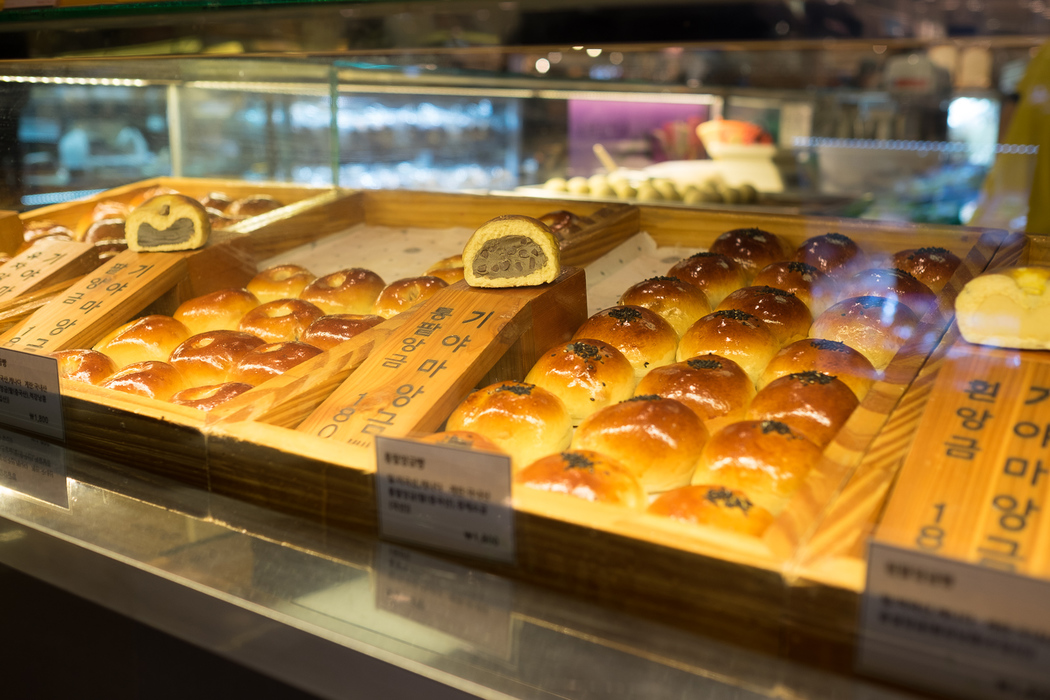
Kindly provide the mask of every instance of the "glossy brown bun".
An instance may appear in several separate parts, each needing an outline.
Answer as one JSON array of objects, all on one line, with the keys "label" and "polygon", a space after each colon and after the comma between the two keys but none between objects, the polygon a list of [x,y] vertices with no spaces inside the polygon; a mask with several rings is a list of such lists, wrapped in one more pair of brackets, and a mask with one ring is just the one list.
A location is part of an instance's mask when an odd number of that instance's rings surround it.
[{"label": "glossy brown bun", "polygon": [[441,279],[450,285],[464,279],[464,271],[462,254],[457,254],[443,259],[432,265],[426,270],[426,276],[432,276]]},{"label": "glossy brown bun", "polygon": [[373,313],[384,318],[390,318],[399,314],[428,299],[449,284],[443,280],[430,276],[417,277],[401,279],[391,283],[384,288],[376,300]]},{"label": "glossy brown bun", "polygon": [[694,412],[681,402],[652,395],[642,395],[605,408],[593,414],[582,422],[573,437],[572,446],[573,450],[592,450],[615,459],[634,473],[647,493],[661,492],[687,484],[695,467],[698,456],[708,437],[708,432]]},{"label": "glossy brown bun", "polygon": [[677,356],[678,361],[684,361],[697,356],[711,354],[726,358],[735,362],[756,382],[767,364],[779,350],[780,345],[772,331],[758,318],[748,313],[736,310],[725,310],[714,312],[702,318],[690,327],[682,337],[678,347]]},{"label": "glossy brown bun", "polygon": [[291,264],[285,264],[271,267],[259,272],[246,286],[247,290],[253,293],[258,299],[261,304],[281,299],[297,299],[301,293],[315,278],[313,274],[302,266]]},{"label": "glossy brown bun", "polygon": [[580,339],[551,348],[539,358],[526,377],[525,381],[547,390],[562,400],[574,425],[578,425],[585,417],[606,406],[625,400],[631,396],[636,382],[634,369],[626,357],[613,346],[600,340]]},{"label": "glossy brown bun", "polygon": [[504,454],[502,450],[492,441],[476,432],[462,431],[445,431],[434,433],[413,439],[423,443],[448,446],[463,449]]},{"label": "glossy brown bun", "polygon": [[897,352],[916,330],[919,318],[906,305],[880,297],[864,296],[844,300],[832,306],[817,318],[812,325],[810,335],[814,338],[820,338],[842,342],[863,354],[877,370],[881,371],[886,368]]},{"label": "glossy brown bun", "polygon": [[767,286],[748,286],[735,291],[725,298],[718,306],[718,310],[738,310],[752,315],[760,319],[773,334],[780,346],[807,337],[813,318],[807,306],[792,293]]},{"label": "glossy brown bun", "polygon": [[631,364],[638,379],[651,369],[674,362],[679,337],[671,325],[656,313],[645,308],[634,306],[616,306],[598,312],[583,323],[574,335],[573,339],[591,339],[604,341],[619,350]]},{"label": "glossy brown bun", "polygon": [[214,385],[193,387],[180,391],[171,397],[170,402],[176,404],[204,411],[209,411],[222,404],[253,388],[251,384],[228,382]]},{"label": "glossy brown bun", "polygon": [[86,230],[82,239],[83,241],[91,243],[99,243],[105,241],[125,241],[125,219],[112,218],[95,220]]},{"label": "glossy brown bun", "polygon": [[230,371],[244,355],[258,347],[265,344],[263,340],[253,335],[237,331],[220,330],[210,331],[190,337],[176,348],[171,354],[168,362],[181,372],[188,387],[197,387],[225,383]]},{"label": "glossy brown bun", "polygon": [[686,486],[662,493],[648,506],[647,513],[671,518],[685,523],[710,526],[747,535],[759,536],[772,523],[773,517],[767,510],[751,502],[743,491],[729,489],[722,486],[705,484]]},{"label": "glossy brown bun", "polygon": [[145,361],[128,364],[100,385],[105,388],[167,402],[174,394],[187,388],[183,379],[177,370],[168,363],[161,361]]},{"label": "glossy brown bun", "polygon": [[207,215],[211,226],[212,230],[222,230],[245,219],[238,217],[230,217],[223,212],[209,207],[205,209]]},{"label": "glossy brown bun", "polygon": [[767,266],[758,272],[753,281],[754,286],[764,285],[792,293],[807,305],[813,315],[818,315],[833,302],[834,293],[832,279],[813,266],[797,261],[782,261]]},{"label": "glossy brown bun", "polygon": [[262,345],[245,354],[230,371],[226,381],[250,384],[256,386],[275,376],[280,375],[299,364],[321,353],[319,348],[297,341],[273,343]]},{"label": "glossy brown bun", "polygon": [[554,394],[528,383],[505,381],[490,385],[472,393],[454,410],[448,419],[446,429],[450,431],[466,430],[480,434],[498,446],[501,451],[510,455],[516,468],[524,467],[543,456],[563,450],[569,446],[572,430],[572,424],[564,404]]},{"label": "glossy brown bun", "polygon": [[668,272],[668,276],[675,277],[696,287],[705,294],[710,305],[716,306],[731,292],[747,284],[748,277],[743,267],[730,257],[712,252],[701,252],[684,259],[672,266]]},{"label": "glossy brown bun", "polygon": [[726,255],[740,264],[750,280],[761,269],[772,263],[784,260],[789,256],[789,246],[780,236],[757,228],[742,228],[728,231],[720,235],[710,246],[710,252]]},{"label": "glossy brown bun", "polygon": [[646,495],[638,479],[632,471],[615,460],[596,452],[585,450],[571,450],[548,455],[532,463],[514,475],[514,487],[523,487],[568,495],[593,502],[622,506],[635,510],[644,509],[646,502]]},{"label": "glossy brown bun", "polygon": [[228,288],[220,290],[188,300],[180,305],[172,316],[183,323],[193,335],[216,330],[236,330],[245,314],[260,305],[259,299],[253,294],[245,289]]},{"label": "glossy brown bun", "polygon": [[628,288],[619,299],[618,304],[643,307],[655,312],[668,322],[680,337],[697,319],[713,311],[704,293],[694,286],[678,278],[666,276],[647,279]]},{"label": "glossy brown bun", "polygon": [[67,241],[74,240],[74,234],[67,227],[50,220],[37,220],[24,223],[23,242],[16,252],[20,253],[35,245],[50,241]]},{"label": "glossy brown bun", "polygon": [[197,200],[206,208],[216,210],[217,212],[224,213],[234,201],[229,196],[221,192],[211,192],[201,197]]},{"label": "glossy brown bun", "polygon": [[729,423],[744,419],[746,409],[756,393],[754,381],[736,362],[720,356],[707,354],[652,370],[641,381],[636,389],[638,395],[654,394],[681,402],[693,410],[704,424],[709,433],[714,433]]},{"label": "glossy brown bun", "polygon": [[178,190],[162,185],[158,185],[147,189],[130,199],[128,204],[129,209],[133,210],[149,200],[159,196],[166,195],[179,194]]},{"label": "glossy brown bun", "polygon": [[301,335],[300,340],[323,350],[327,350],[383,322],[384,318],[374,315],[336,314],[322,316],[313,322]]},{"label": "glossy brown bun", "polygon": [[745,493],[751,501],[774,515],[778,514],[810,470],[821,457],[821,448],[783,423],[772,421],[743,421],[731,424],[712,436],[703,449],[691,483],[695,485],[717,484]]},{"label": "glossy brown bun", "polygon": [[311,303],[298,299],[282,299],[262,304],[245,314],[238,325],[238,330],[258,337],[268,343],[284,342],[298,340],[309,326],[324,315],[323,311]]},{"label": "glossy brown bun", "polygon": [[119,368],[111,358],[104,354],[95,350],[85,349],[73,349],[49,353],[58,361],[58,371],[60,378],[97,385],[101,383],[117,372]]},{"label": "glossy brown bun", "polygon": [[820,339],[806,339],[795,342],[779,351],[765,369],[758,384],[760,390],[779,377],[795,373],[815,371],[834,376],[847,385],[860,401],[868,393],[878,374],[871,362],[860,352],[840,342]]},{"label": "glossy brown bun", "polygon": [[883,298],[904,304],[920,318],[937,305],[937,298],[932,290],[909,273],[898,269],[888,268],[864,270],[851,277],[845,282],[839,295],[840,299],[871,296]]},{"label": "glossy brown bun", "polygon": [[770,420],[783,422],[795,431],[822,447],[831,441],[859,403],[855,394],[845,383],[833,376],[813,371],[789,374],[775,379],[758,392],[747,411],[747,420]]},{"label": "glossy brown bun", "polygon": [[829,233],[807,239],[795,252],[793,259],[810,265],[833,278],[840,279],[848,277],[866,266],[865,256],[855,242],[847,236],[837,233]]},{"label": "glossy brown bun", "polygon": [[94,349],[107,355],[120,367],[135,363],[153,360],[166,363],[172,351],[190,336],[189,330],[180,322],[171,317],[160,315],[149,315],[124,324],[106,336],[95,345]]},{"label": "glossy brown bun", "polygon": [[900,251],[893,256],[893,267],[908,272],[928,287],[935,293],[939,293],[944,287],[961,263],[961,259],[956,255],[947,249],[938,247],[925,247],[917,249],[911,249]]},{"label": "glossy brown bun", "polygon": [[75,228],[75,240],[83,240],[86,232],[94,222],[106,219],[115,219],[126,220],[131,209],[128,205],[116,200],[104,200],[99,202],[88,212],[81,217]]},{"label": "glossy brown bun", "polygon": [[567,240],[587,226],[594,223],[592,219],[584,217],[580,217],[573,213],[565,210],[558,210],[543,215],[537,218],[546,225],[559,241]]},{"label": "glossy brown bun", "polygon": [[369,270],[361,268],[349,268],[321,277],[313,281],[299,294],[299,298],[320,307],[326,314],[371,314],[377,298],[386,285],[379,275]]},{"label": "glossy brown bun", "polygon": [[255,216],[275,210],[284,206],[279,200],[267,195],[252,195],[234,201],[225,209],[225,213],[232,217],[250,217]]}]

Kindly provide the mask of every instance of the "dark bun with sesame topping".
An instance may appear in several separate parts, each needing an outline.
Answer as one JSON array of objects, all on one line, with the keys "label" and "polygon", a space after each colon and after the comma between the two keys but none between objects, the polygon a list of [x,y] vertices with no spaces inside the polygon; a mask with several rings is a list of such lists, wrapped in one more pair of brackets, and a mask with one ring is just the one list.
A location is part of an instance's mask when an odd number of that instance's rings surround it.
[{"label": "dark bun with sesame topping", "polygon": [[841,342],[861,352],[879,372],[886,368],[897,352],[916,330],[919,318],[908,306],[894,300],[873,296],[863,296],[846,299],[832,306],[817,318],[812,325],[810,335],[815,338],[821,338]]},{"label": "dark bun with sesame topping", "polygon": [[841,279],[849,276],[865,266],[865,256],[855,242],[847,236],[837,233],[829,233],[807,239],[795,252],[793,259],[810,265],[833,278]]},{"label": "dark bun with sesame topping", "polygon": [[900,251],[893,256],[893,264],[895,268],[908,272],[936,293],[940,292],[962,262],[959,257],[947,249],[938,247],[924,247],[917,249],[912,249]]},{"label": "dark bun with sesame topping", "polygon": [[737,261],[744,269],[749,279],[754,277],[760,270],[770,264],[784,260],[788,257],[789,247],[783,239],[775,234],[756,228],[742,228],[728,231],[720,235],[711,245],[710,251],[725,255]]},{"label": "dark bun with sesame topping", "polygon": [[679,261],[669,270],[668,275],[682,280],[703,291],[711,306],[716,306],[723,298],[736,289],[746,285],[749,278],[743,267],[731,257],[713,252],[701,252]]},{"label": "dark bun with sesame topping", "polygon": [[724,310],[714,312],[700,319],[687,330],[679,344],[677,356],[679,362],[700,355],[713,354],[733,360],[756,382],[767,364],[780,348],[780,344],[771,330],[762,321],[751,314],[737,310]]},{"label": "dark bun with sesame topping", "polygon": [[635,306],[617,306],[600,311],[589,318],[575,333],[574,339],[594,339],[601,340],[617,348],[630,362],[638,379],[651,369],[674,362],[678,341],[678,335],[667,321],[651,310]]},{"label": "dark bun with sesame topping", "polygon": [[649,506],[646,512],[691,524],[711,526],[748,535],[759,536],[772,522],[773,518],[769,511],[751,502],[745,493],[717,485],[690,485],[660,494]]},{"label": "dark bun with sesame topping", "polygon": [[782,422],[820,446],[828,445],[859,403],[857,397],[845,383],[833,376],[814,371],[784,375],[769,383],[756,395],[747,411],[747,418],[751,420],[773,420]]},{"label": "dark bun with sesame topping", "polygon": [[905,304],[920,318],[937,305],[937,298],[931,289],[907,272],[892,268],[864,270],[849,278],[845,283],[839,295],[842,300],[853,297],[874,296]]},{"label": "dark bun with sesame topping", "polygon": [[698,288],[676,277],[663,276],[648,279],[634,285],[625,291],[617,303],[623,305],[632,305],[647,308],[663,317],[674,329],[679,336],[693,323],[701,317],[711,312],[712,308],[705,294]]},{"label": "dark bun with sesame topping", "polygon": [[556,493],[561,493],[593,502],[612,504],[636,510],[644,509],[646,502],[645,492],[633,472],[615,460],[599,453],[587,450],[570,450],[546,456],[534,462],[515,474],[514,485]]},{"label": "dark bun with sesame topping", "polygon": [[815,371],[834,376],[851,388],[859,401],[863,400],[877,376],[877,372],[869,360],[858,351],[840,342],[822,339],[811,338],[795,342],[781,349],[767,366],[758,383],[759,390],[781,376],[809,371]]},{"label": "dark bun with sesame topping", "polygon": [[752,281],[754,285],[764,285],[790,292],[807,305],[813,315],[819,315],[833,300],[833,284],[830,277],[811,265],[796,261],[784,261],[765,266]]},{"label": "dark bun with sesame topping", "polygon": [[719,306],[719,310],[733,309],[746,312],[762,320],[777,339],[778,344],[782,345],[807,337],[813,319],[808,307],[792,293],[767,286],[749,286],[737,290],[725,298]]},{"label": "dark bun with sesame topping", "polygon": [[730,423],[744,419],[747,407],[756,392],[753,380],[735,361],[715,355],[708,354],[655,369],[643,378],[636,390],[638,395],[653,394],[680,401],[693,410],[704,423],[709,432],[713,433]]}]

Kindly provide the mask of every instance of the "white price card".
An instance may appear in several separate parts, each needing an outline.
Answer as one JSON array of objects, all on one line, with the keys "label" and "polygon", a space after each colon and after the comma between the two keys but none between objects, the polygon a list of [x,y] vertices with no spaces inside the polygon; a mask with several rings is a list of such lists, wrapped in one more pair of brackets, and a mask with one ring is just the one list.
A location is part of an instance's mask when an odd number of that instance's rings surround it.
[{"label": "white price card", "polygon": [[37,356],[0,347],[0,424],[22,429],[60,440],[65,439],[57,359],[45,356]]},{"label": "white price card", "polygon": [[440,445],[431,445],[408,440],[376,436],[377,479],[376,484],[380,534],[387,538],[492,560],[511,562],[515,559],[514,514],[511,498],[511,469],[509,456]]},{"label": "white price card", "polygon": [[64,448],[39,439],[0,429],[0,486],[64,508],[69,507]]}]

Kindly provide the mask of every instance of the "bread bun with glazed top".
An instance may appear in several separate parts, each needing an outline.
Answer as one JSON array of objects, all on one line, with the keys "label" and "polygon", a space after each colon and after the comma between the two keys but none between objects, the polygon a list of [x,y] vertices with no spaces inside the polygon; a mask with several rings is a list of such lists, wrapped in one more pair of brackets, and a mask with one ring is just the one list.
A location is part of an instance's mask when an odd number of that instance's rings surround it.
[{"label": "bread bun with glazed top", "polygon": [[425,301],[449,285],[444,280],[430,276],[417,277],[401,279],[391,283],[384,288],[375,302],[374,313],[384,318],[391,318]]},{"label": "bread bun with glazed top", "polygon": [[328,350],[345,341],[349,340],[363,332],[385,321],[381,316],[372,315],[336,314],[322,316],[313,322],[300,336],[301,341],[324,350]]},{"label": "bread bun with glazed top", "polygon": [[382,278],[373,271],[361,268],[348,268],[315,279],[299,294],[299,298],[320,307],[326,314],[372,314],[376,300],[386,285]]},{"label": "bread bun with glazed top", "polygon": [[701,355],[713,354],[734,361],[756,382],[769,361],[780,350],[780,345],[772,331],[759,319],[753,315],[739,310],[721,310],[703,317],[690,327],[680,340],[676,356],[679,362]]},{"label": "bread bun with glazed top", "polygon": [[725,298],[719,305],[718,310],[739,310],[759,318],[773,334],[780,346],[807,337],[813,319],[808,307],[792,293],[767,286],[748,286],[735,291]]},{"label": "bread bun with glazed top", "polygon": [[634,510],[642,510],[646,503],[646,495],[638,479],[632,471],[615,460],[599,453],[587,450],[570,450],[544,456],[514,474],[514,486],[563,494],[588,501],[622,506]]},{"label": "bread bun with glazed top", "polygon": [[284,205],[272,196],[259,194],[257,195],[250,195],[234,201],[224,210],[227,215],[234,217],[251,217],[260,215],[280,208]]},{"label": "bread bun with glazed top", "polygon": [[866,267],[866,257],[856,243],[849,237],[839,233],[828,233],[807,239],[795,252],[793,260],[808,264],[835,279],[844,279]]},{"label": "bread bun with glazed top", "polygon": [[724,232],[710,245],[710,252],[726,255],[739,263],[744,270],[749,280],[760,270],[770,264],[784,260],[788,257],[789,249],[784,239],[773,233],[756,228],[742,228]]},{"label": "bread bun with glazed top", "polygon": [[603,341],[619,350],[634,368],[635,376],[640,378],[651,369],[673,362],[679,338],[670,324],[654,312],[642,307],[630,306],[616,306],[598,312],[582,324],[572,339],[590,339]]},{"label": "bread bun with glazed top", "polygon": [[189,387],[195,387],[220,384],[225,382],[230,371],[245,354],[266,343],[258,337],[238,331],[218,330],[195,335],[189,338],[172,351],[168,362],[181,372]]},{"label": "bread bun with glazed top", "polygon": [[909,273],[899,269],[888,268],[864,270],[849,278],[844,284],[840,293],[840,299],[869,296],[880,297],[906,305],[919,319],[937,306],[937,297],[929,288]]},{"label": "bread bun with glazed top", "polygon": [[106,336],[95,345],[94,349],[107,355],[120,367],[134,363],[152,360],[166,362],[173,350],[190,336],[189,330],[180,322],[169,316],[157,315],[148,315],[124,324]]},{"label": "bread bun with glazed top", "polygon": [[654,394],[681,402],[693,410],[704,424],[710,434],[730,423],[744,419],[747,408],[756,393],[754,381],[736,362],[720,356],[708,354],[654,369],[643,378],[636,389],[638,395]]},{"label": "bread bun with glazed top", "polygon": [[758,384],[760,390],[778,378],[789,374],[813,371],[837,377],[851,389],[859,401],[863,400],[879,374],[870,361],[858,351],[840,342],[821,339],[804,339],[796,342],[780,350],[768,364]]},{"label": "bread bun with glazed top", "polygon": [[694,286],[676,277],[664,276],[650,278],[631,286],[619,298],[618,304],[644,307],[658,314],[672,326],[680,337],[696,320],[713,311],[704,293]]},{"label": "bread bun with glazed top", "polygon": [[601,340],[581,338],[555,347],[543,354],[526,376],[525,381],[547,390],[562,400],[574,425],[578,425],[585,417],[606,406],[625,400],[631,396],[636,382],[634,369],[628,359],[613,346]]},{"label": "bread bun with glazed top", "polygon": [[717,485],[704,484],[685,486],[658,495],[647,508],[648,513],[670,518],[684,523],[710,526],[747,535],[760,536],[772,522],[774,517],[767,510],[751,502],[744,492]]},{"label": "bread bun with glazed top", "polygon": [[248,312],[260,305],[259,299],[253,294],[245,289],[230,288],[215,291],[183,302],[174,312],[173,317],[184,324],[193,335],[216,330],[237,330],[241,320]]},{"label": "bread bun with glazed top", "polygon": [[229,382],[215,385],[192,387],[178,392],[170,398],[170,402],[175,404],[197,409],[203,411],[209,411],[227,402],[245,392],[253,388],[250,384]]},{"label": "bread bun with glazed top", "polygon": [[767,266],[758,272],[753,281],[754,286],[767,286],[786,291],[793,294],[806,304],[812,314],[817,315],[827,308],[834,300],[833,284],[830,277],[811,265],[796,261],[782,261]]},{"label": "bread bun with glazed top", "polygon": [[50,357],[57,359],[59,378],[96,385],[100,384],[117,372],[119,368],[111,358],[104,354],[95,350],[87,349],[71,349],[50,353]]},{"label": "bread bun with glazed top", "polygon": [[168,363],[161,361],[144,361],[127,365],[99,385],[104,388],[167,402],[173,395],[186,388],[185,382],[179,372]]},{"label": "bread bun with glazed top", "polygon": [[923,248],[903,250],[895,254],[892,261],[894,267],[909,273],[936,293],[941,291],[961,264],[961,259],[949,250],[939,247],[923,247]]},{"label": "bread bun with glazed top", "polygon": [[261,304],[276,300],[298,298],[301,293],[316,277],[311,272],[302,266],[291,264],[285,264],[271,267],[259,272],[246,286],[247,290],[253,293],[258,299]]},{"label": "bread bun with glazed top", "polygon": [[894,300],[873,296],[864,296],[847,299],[830,307],[814,321],[810,333],[811,337],[841,342],[855,349],[866,357],[877,370],[881,371],[885,369],[899,350],[916,331],[919,319],[907,306]]},{"label": "bread bun with glazed top", "polygon": [[257,386],[320,354],[321,350],[313,346],[296,341],[263,344],[243,355],[227,376],[227,381],[247,384]]},{"label": "bread bun with glazed top", "polygon": [[770,420],[782,422],[822,447],[830,442],[859,404],[857,397],[847,385],[836,377],[815,371],[809,371],[781,376],[763,387],[753,399],[747,411],[747,420]]},{"label": "bread bun with glazed top", "polygon": [[696,287],[704,293],[712,307],[717,306],[729,293],[748,284],[748,277],[744,269],[738,262],[727,256],[711,252],[701,252],[690,256],[673,265],[668,272],[668,276],[675,277]]},{"label": "bread bun with glazed top", "polygon": [[298,340],[309,326],[325,314],[322,310],[310,303],[299,299],[282,299],[262,304],[245,314],[238,325],[238,330],[258,337],[267,343],[283,342]]}]

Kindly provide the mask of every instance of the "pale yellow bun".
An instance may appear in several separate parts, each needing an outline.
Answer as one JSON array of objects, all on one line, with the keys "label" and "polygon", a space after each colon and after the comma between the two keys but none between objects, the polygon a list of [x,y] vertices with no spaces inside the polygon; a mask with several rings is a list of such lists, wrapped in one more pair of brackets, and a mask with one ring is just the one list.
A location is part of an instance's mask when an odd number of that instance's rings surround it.
[{"label": "pale yellow bun", "polygon": [[738,310],[752,315],[761,320],[772,333],[780,346],[807,337],[813,318],[807,306],[792,293],[767,286],[749,286],[737,290],[726,297],[718,306],[718,310]]},{"label": "pale yellow bun", "polygon": [[376,300],[385,287],[385,283],[379,275],[369,270],[361,268],[351,268],[338,271],[314,280],[299,294],[299,298],[318,306],[327,314],[372,314]]},{"label": "pale yellow bun", "polygon": [[706,484],[685,486],[661,494],[648,506],[647,513],[667,517],[685,523],[710,526],[747,535],[760,536],[773,520],[773,516],[765,509],[751,502],[744,492],[717,485]]},{"label": "pale yellow bun", "polygon": [[850,237],[837,233],[828,233],[807,239],[795,252],[793,259],[807,264],[836,279],[843,279],[866,267],[866,257],[857,244]]},{"label": "pale yellow bun", "polygon": [[747,411],[747,419],[780,421],[822,447],[829,443],[859,404],[857,397],[844,382],[833,376],[813,371],[784,375],[770,382],[754,397]]},{"label": "pale yellow bun", "polygon": [[95,350],[87,349],[72,349],[49,353],[57,360],[59,376],[64,379],[97,385],[101,383],[117,372],[119,368],[111,358],[104,354]]},{"label": "pale yellow bun", "polygon": [[124,367],[100,385],[105,388],[167,402],[173,395],[187,387],[179,372],[168,363],[161,361],[144,361],[130,364]]},{"label": "pale yellow bun", "polygon": [[742,266],[749,279],[753,278],[758,271],[770,264],[787,259],[790,250],[784,239],[777,235],[757,228],[742,228],[728,231],[720,235],[710,246],[710,252],[726,255],[735,260]]},{"label": "pale yellow bun", "polygon": [[208,242],[211,230],[211,223],[205,208],[196,200],[180,194],[158,195],[135,208],[128,215],[124,229],[124,235],[129,249],[137,251],[166,252],[201,248]]},{"label": "pale yellow bun", "polygon": [[291,264],[285,264],[268,268],[259,272],[246,286],[247,290],[253,293],[258,299],[261,304],[281,299],[289,299],[298,298],[302,291],[316,278],[311,272],[302,266]]},{"label": "pale yellow bun", "polygon": [[753,281],[754,286],[763,285],[790,292],[806,304],[812,314],[818,315],[832,303],[834,298],[833,282],[831,278],[813,266],[797,261],[782,261],[767,266],[758,272]]},{"label": "pale yellow bun", "polygon": [[963,338],[968,342],[1001,347],[1042,350],[1050,349],[1050,267],[1026,266],[997,270],[978,276],[967,283],[956,299],[955,306],[957,323]]},{"label": "pale yellow bun", "polygon": [[539,220],[524,216],[510,215],[495,218],[479,227],[465,245],[463,253],[465,279],[468,285],[475,287],[501,287],[532,286],[554,281],[560,273],[560,253],[557,240],[548,227]]},{"label": "pale yellow bun", "polygon": [[253,388],[250,384],[229,382],[215,385],[192,387],[178,392],[170,398],[171,403],[197,409],[203,411],[209,411],[222,404]]},{"label": "pale yellow bun", "polygon": [[742,421],[728,426],[711,436],[704,447],[692,479],[694,485],[718,484],[730,489],[742,491],[754,503],[775,515],[779,514],[790,497],[801,485],[805,477],[821,456],[821,448],[783,423],[773,421]]},{"label": "pale yellow bun", "polygon": [[498,446],[502,452],[510,455],[516,468],[524,467],[543,456],[563,450],[569,446],[572,430],[572,424],[565,406],[555,395],[537,386],[521,382],[505,381],[490,385],[472,393],[455,409],[447,420],[446,429],[451,431],[464,430],[480,434]]},{"label": "pale yellow bun", "polygon": [[226,208],[225,212],[232,217],[250,217],[269,212],[282,207],[283,205],[280,201],[268,195],[252,195],[234,201]]},{"label": "pale yellow bun", "polygon": [[396,280],[385,287],[376,300],[373,313],[384,318],[391,318],[430,298],[449,285],[444,280],[431,276],[423,276]]},{"label": "pale yellow bun", "polygon": [[622,506],[634,510],[644,509],[646,502],[646,495],[638,479],[632,471],[615,460],[596,452],[585,450],[570,450],[549,455],[541,458],[514,474],[514,487],[523,487],[555,493],[561,493],[588,501]]},{"label": "pale yellow bun", "polygon": [[502,450],[492,441],[477,433],[459,430],[460,431],[442,431],[413,439],[426,444],[443,445],[463,449],[504,454]]},{"label": "pale yellow bun", "polygon": [[909,273],[902,270],[891,268],[862,270],[845,281],[839,294],[840,299],[869,296],[881,297],[907,306],[920,318],[937,306],[937,297],[929,288]]},{"label": "pale yellow bun", "polygon": [[606,406],[625,400],[631,396],[636,382],[634,369],[625,356],[612,345],[596,339],[580,339],[551,348],[539,358],[524,380],[547,390],[562,400],[574,425],[578,425],[585,417]]},{"label": "pale yellow bun", "polygon": [[759,319],[751,314],[736,310],[723,310],[711,313],[694,323],[682,337],[677,350],[677,361],[683,361],[701,355],[713,354],[734,361],[756,382],[767,364],[780,349],[780,345],[772,331]]},{"label": "pale yellow bun", "polygon": [[316,347],[297,341],[264,344],[243,355],[230,371],[227,377],[228,382],[244,383],[256,386],[275,376],[279,375],[323,352]]},{"label": "pale yellow bun", "polygon": [[939,247],[925,247],[917,249],[910,249],[897,252],[893,257],[893,266],[909,273],[936,293],[940,292],[961,264],[961,259],[949,250]]},{"label": "pale yellow bun", "polygon": [[245,314],[238,325],[238,330],[258,337],[267,343],[272,343],[298,340],[309,326],[324,315],[323,311],[311,303],[298,299],[282,299],[262,304]]},{"label": "pale yellow bun", "polygon": [[647,279],[632,286],[623,293],[618,301],[619,305],[631,305],[647,308],[658,314],[672,326],[680,337],[697,319],[713,311],[704,293],[698,288],[676,277],[665,276]]},{"label": "pale yellow bun", "polygon": [[300,340],[323,350],[327,350],[385,321],[381,316],[372,315],[336,314],[323,316],[314,321],[301,335]]},{"label": "pale yellow bun", "polygon": [[188,300],[180,305],[172,316],[183,323],[193,335],[215,330],[236,330],[245,314],[260,305],[259,299],[248,290],[231,288],[220,290]]},{"label": "pale yellow bun", "polygon": [[639,395],[653,394],[682,402],[696,413],[711,434],[730,423],[744,419],[747,408],[756,393],[754,381],[735,361],[715,355],[707,354],[652,370],[639,382],[635,393]]},{"label": "pale yellow bun", "polygon": [[237,331],[219,330],[195,335],[189,338],[172,351],[168,362],[182,373],[188,387],[197,387],[224,383],[230,371],[245,354],[266,343],[261,339],[253,335]]},{"label": "pale yellow bun", "polygon": [[701,449],[707,440],[708,432],[694,412],[681,402],[652,395],[642,395],[605,408],[591,415],[580,424],[572,439],[572,450],[590,450],[609,456],[622,464],[634,473],[647,493],[660,492],[688,484]]},{"label": "pale yellow bun", "polygon": [[811,337],[841,342],[855,349],[865,356],[877,370],[881,371],[887,367],[897,352],[914,333],[918,324],[918,317],[904,304],[880,297],[864,296],[847,299],[835,304],[814,320],[810,333]]},{"label": "pale yellow bun", "polygon": [[166,362],[172,351],[190,336],[189,330],[180,322],[171,317],[160,315],[149,315],[124,324],[106,336],[95,345],[94,349],[107,355],[120,367],[134,363],[152,360]]},{"label": "pale yellow bun", "polygon": [[815,371],[836,377],[851,389],[859,401],[865,397],[878,375],[872,363],[860,352],[840,342],[821,339],[804,339],[782,348],[768,364],[758,384],[760,390],[779,377],[795,373]]},{"label": "pale yellow bun", "polygon": [[645,308],[633,306],[616,306],[598,312],[583,323],[574,335],[574,339],[591,339],[604,341],[619,350],[631,364],[638,379],[650,370],[673,362],[679,338],[671,325],[656,313]]},{"label": "pale yellow bun", "polygon": [[701,252],[684,259],[672,266],[668,272],[668,276],[675,277],[696,287],[705,294],[710,305],[717,306],[729,293],[748,284],[748,276],[743,267],[736,261],[728,256],[710,252]]}]

